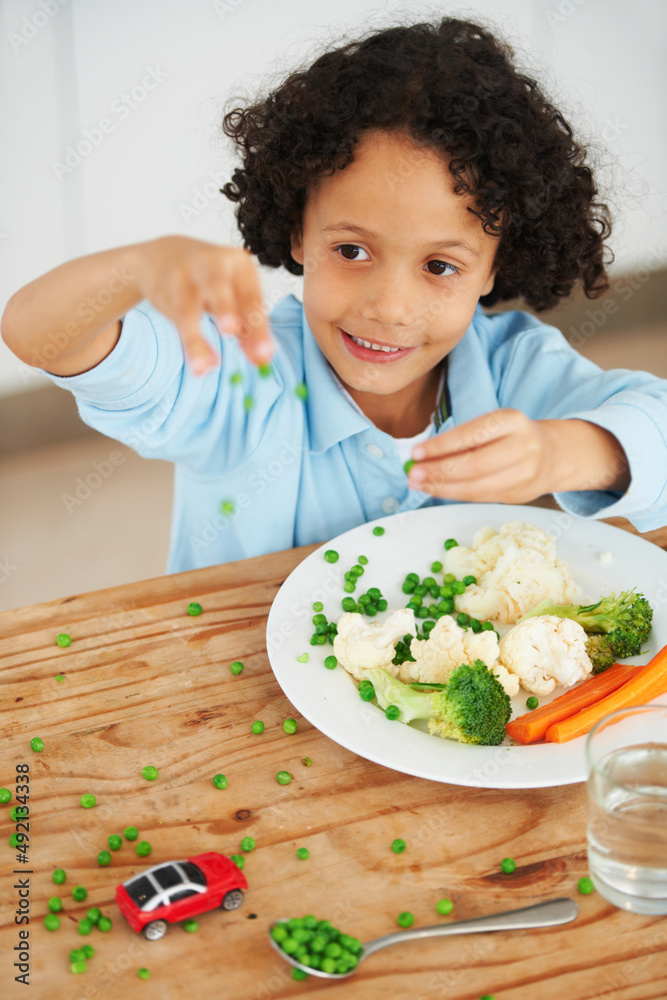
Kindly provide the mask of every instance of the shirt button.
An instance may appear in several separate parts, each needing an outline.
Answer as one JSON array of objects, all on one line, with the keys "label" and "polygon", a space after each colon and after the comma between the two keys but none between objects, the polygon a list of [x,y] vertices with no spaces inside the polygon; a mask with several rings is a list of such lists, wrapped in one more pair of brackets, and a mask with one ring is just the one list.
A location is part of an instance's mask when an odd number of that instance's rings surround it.
[{"label": "shirt button", "polygon": [[383,451],[376,445],[371,443],[366,446],[367,452],[375,457],[380,458],[384,457]]},{"label": "shirt button", "polygon": [[383,499],[381,506],[383,511],[388,514],[391,514],[397,511],[399,507],[399,500],[395,497],[387,497],[384,501]]}]

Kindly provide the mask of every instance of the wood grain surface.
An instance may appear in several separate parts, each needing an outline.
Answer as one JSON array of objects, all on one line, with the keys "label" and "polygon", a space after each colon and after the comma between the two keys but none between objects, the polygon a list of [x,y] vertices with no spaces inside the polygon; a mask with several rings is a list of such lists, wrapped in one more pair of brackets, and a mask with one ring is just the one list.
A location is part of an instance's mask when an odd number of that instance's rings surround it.
[{"label": "wood grain surface", "polygon": [[[287,702],[271,672],[265,649],[265,620],[278,587],[311,547],[54,601],[0,615],[0,786],[14,789],[16,764],[30,764],[29,865],[20,865],[7,841],[14,828],[7,805],[0,805],[0,996],[84,1000],[102,998],[274,1000],[318,995],[365,1000],[476,1000],[486,994],[500,1000],[659,1000],[667,998],[667,920],[620,912],[598,895],[579,896],[576,882],[586,873],[584,785],[509,792],[458,787],[399,774],[354,755],[313,729]],[[352,981],[330,984],[322,980],[292,981],[289,967],[267,944],[267,927],[277,917],[313,913],[366,940],[394,931],[400,911],[413,911],[416,927],[502,911],[563,895],[579,899],[580,915],[573,924],[559,928],[444,939],[388,949],[368,959]],[[237,854],[246,834],[257,841],[243,868],[250,886],[240,910],[202,915],[195,935],[174,924],[162,940],[150,943],[131,931],[113,903],[115,886],[147,865],[213,850]],[[127,841],[105,868],[96,863],[109,835],[134,824],[153,849],[150,859],[139,859]],[[111,932],[79,936],[76,923],[94,905],[113,920]],[[20,929],[29,929],[30,992],[15,978]],[[68,953],[87,942],[96,949],[84,975],[70,973]],[[50,933],[44,926],[48,898],[56,894],[64,900],[60,929]],[[16,925],[20,880],[29,880],[30,925]],[[439,917],[433,907],[442,896],[455,903],[451,917]],[[516,873],[504,876],[499,863],[506,855],[517,859]],[[145,782],[140,772],[147,763],[160,769],[156,782]],[[56,887],[50,876],[57,866],[67,869],[67,884]],[[75,903],[70,892],[77,883],[89,889],[85,903]],[[281,722],[289,716],[298,719],[298,733],[285,735]],[[79,797],[90,791],[98,798],[94,809],[82,809]],[[57,648],[54,637],[62,631],[73,636],[70,648]],[[186,614],[188,601],[200,601],[205,611],[197,618]],[[210,779],[220,771],[228,777],[228,788],[218,791]],[[290,770],[294,780],[286,787],[275,781],[278,770]],[[246,664],[242,676],[232,676],[228,664],[237,658]],[[408,842],[400,856],[389,847],[398,836]],[[254,719],[266,722],[261,737],[249,732]],[[45,740],[41,754],[29,748],[33,735]],[[311,850],[307,862],[296,859],[299,845]],[[137,977],[140,966],[150,969],[149,981]]]}]

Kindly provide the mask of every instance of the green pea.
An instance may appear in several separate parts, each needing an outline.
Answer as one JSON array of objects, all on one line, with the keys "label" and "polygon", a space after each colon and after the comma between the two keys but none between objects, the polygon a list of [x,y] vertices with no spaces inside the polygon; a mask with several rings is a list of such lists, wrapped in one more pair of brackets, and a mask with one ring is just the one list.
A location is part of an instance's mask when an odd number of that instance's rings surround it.
[{"label": "green pea", "polygon": [[187,614],[191,616],[198,616],[202,613],[203,609],[202,605],[196,602],[190,602],[187,607]]},{"label": "green pea", "polygon": [[296,855],[298,859],[302,860],[306,860],[310,857],[310,852],[307,848],[303,847],[296,850]]},{"label": "green pea", "polygon": [[108,846],[112,851],[116,851],[120,849],[122,845],[122,837],[117,834],[113,834],[108,836]]},{"label": "green pea", "polygon": [[439,900],[436,904],[436,910],[438,914],[443,916],[447,915],[451,913],[453,909],[453,904],[451,900],[444,898]]},{"label": "green pea", "polygon": [[99,919],[97,926],[101,932],[107,932],[111,929],[112,925],[112,921],[109,917],[103,916]]},{"label": "green pea", "polygon": [[381,536],[385,534],[385,528],[381,526],[377,526],[373,528],[373,532],[372,533],[377,536]]},{"label": "green pea", "polygon": [[134,826],[127,826],[123,832],[125,839],[129,841],[135,841],[138,837],[138,829]]},{"label": "green pea", "polygon": [[65,633],[62,633],[56,636],[56,642],[59,647],[65,648],[70,646],[72,641],[71,636]]},{"label": "green pea", "polygon": [[473,633],[477,633],[481,632],[482,628],[482,624],[478,619],[471,617],[469,623],[469,625]]},{"label": "green pea", "polygon": [[53,872],[52,879],[55,884],[63,884],[66,880],[66,874],[65,870],[61,869],[57,869]]},{"label": "green pea", "polygon": [[368,616],[372,616],[376,614],[378,610],[376,604],[370,602],[365,605],[365,611]]},{"label": "green pea", "polygon": [[[92,907],[88,909],[86,916],[93,924],[98,924],[100,917],[101,919],[102,914],[101,910],[97,907]],[[93,948],[89,945],[85,945],[84,950]],[[93,954],[87,954],[86,957],[90,958]]]},{"label": "green pea", "polygon": [[469,625],[470,617],[466,612],[462,612],[457,615],[456,622],[460,627],[463,627]]},{"label": "green pea", "polygon": [[398,838],[392,842],[391,848],[394,853],[398,854],[403,853],[406,849],[407,845],[404,839]]},{"label": "green pea", "polygon": [[339,557],[339,553],[336,551],[331,549],[324,552],[324,558],[327,562],[332,563],[338,562]]},{"label": "green pea", "polygon": [[458,595],[463,594],[465,590],[465,586],[462,581],[455,580],[451,585],[452,590],[453,594]]},{"label": "green pea", "polygon": [[292,777],[290,773],[286,771],[279,771],[276,776],[278,782],[282,785],[286,785],[290,783],[292,779]]},{"label": "green pea", "polygon": [[10,801],[12,796],[10,791],[5,788],[0,788],[0,803],[4,804]]},{"label": "green pea", "polygon": [[310,662],[309,661],[309,654],[306,652],[297,657],[297,662],[304,663]]},{"label": "green pea", "polygon": [[448,538],[444,543],[444,548],[447,550],[458,546],[458,542],[452,538]]},{"label": "green pea", "polygon": [[235,371],[230,376],[230,383],[233,385],[241,384],[243,377],[241,371]]},{"label": "green pea", "polygon": [[217,774],[213,777],[212,782],[216,788],[221,789],[225,789],[228,784],[228,780],[224,774]]},{"label": "green pea", "polygon": [[87,972],[87,966],[85,961],[78,961],[70,963],[70,969],[72,973],[77,974],[81,974]]},{"label": "green pea", "polygon": [[323,603],[318,601],[319,602],[314,602],[312,606],[312,609],[317,612],[322,612],[323,610]]},{"label": "green pea", "polygon": [[99,853],[97,857],[97,861],[100,866],[108,866],[111,861],[111,855],[108,851],[104,850]]},{"label": "green pea", "polygon": [[146,857],[150,855],[152,851],[152,847],[150,843],[146,841],[140,841],[136,846],[136,852],[138,856],[142,857]]},{"label": "green pea", "polygon": [[591,894],[594,890],[594,884],[592,880],[588,877],[582,877],[578,882],[578,891],[582,894],[586,895]]},{"label": "green pea", "polygon": [[439,561],[434,561],[431,565],[431,572],[436,573],[440,573],[443,568],[443,564]]},{"label": "green pea", "polygon": [[249,394],[244,397],[243,403],[245,411],[250,411],[254,405],[254,399],[252,395]]},{"label": "green pea", "polygon": [[359,597],[359,603],[360,603],[365,606],[371,603],[372,603],[370,596],[368,594],[364,594]]},{"label": "green pea", "polygon": [[194,933],[199,930],[199,926],[198,922],[194,919],[189,919],[184,921],[183,928],[186,932],[190,933]]},{"label": "green pea", "polygon": [[244,666],[243,662],[237,661],[233,661],[230,665],[230,670],[233,675],[237,676],[243,672]]},{"label": "green pea", "polygon": [[334,669],[337,665],[337,658],[333,655],[328,655],[324,660],[324,666],[330,670]]},{"label": "green pea", "polygon": [[288,734],[292,734],[296,733],[297,729],[297,724],[296,720],[290,718],[283,721],[283,727],[284,731]]},{"label": "green pea", "polygon": [[146,765],[142,770],[142,776],[148,781],[153,781],[157,779],[158,775],[158,769],[150,765]]},{"label": "green pea", "polygon": [[241,844],[241,850],[245,852],[249,852],[255,848],[255,841],[253,837],[247,836],[242,839]]},{"label": "green pea", "polygon": [[53,913],[57,913],[61,911],[63,906],[62,901],[60,897],[55,896],[48,899],[47,904],[49,911]]},{"label": "green pea", "polygon": [[86,793],[81,796],[80,803],[83,808],[93,808],[96,804],[96,799],[94,795],[90,793]]},{"label": "green pea", "polygon": [[386,599],[383,598],[377,601],[377,608],[379,612],[383,612],[383,611],[387,610],[388,604]]},{"label": "green pea", "polygon": [[291,975],[294,981],[302,981],[308,978],[308,973],[301,969],[297,967],[293,967]]},{"label": "green pea", "polygon": [[466,575],[462,581],[466,587],[473,585],[477,583],[477,578],[473,575]]},{"label": "green pea", "polygon": [[252,723],[251,730],[253,734],[260,734],[264,732],[265,728],[264,724],[261,720],[257,720]]},{"label": "green pea", "polygon": [[298,383],[295,388],[295,393],[297,397],[303,401],[307,400],[308,394],[308,389],[305,383]]},{"label": "green pea", "polygon": [[56,674],[54,679],[58,682],[64,682],[64,675],[60,674],[57,675]]},{"label": "green pea", "polygon": [[408,475],[410,471],[415,464],[415,460],[409,459],[403,464],[403,470],[406,475]]},{"label": "green pea", "polygon": [[516,863],[514,859],[510,858],[504,858],[501,862],[501,869],[504,873],[509,874],[513,873],[516,869]]},{"label": "green pea", "polygon": [[69,954],[69,962],[84,961],[86,957],[86,953],[83,947],[81,948],[76,948],[71,950]]},{"label": "green pea", "polygon": [[142,967],[137,970],[137,974],[140,979],[147,980],[150,976],[150,972],[148,968]]},{"label": "green pea", "polygon": [[360,555],[358,558],[358,563],[364,565],[364,566],[368,564],[368,558],[364,555]]},{"label": "green pea", "polygon": [[264,378],[269,377],[272,373],[272,366],[268,362],[264,364],[260,364],[257,369],[260,376]]},{"label": "green pea", "polygon": [[91,933],[93,927],[93,923],[87,918],[82,918],[78,923],[77,929],[79,934],[83,935],[87,935]]},{"label": "green pea", "polygon": [[407,911],[403,911],[398,915],[397,920],[398,925],[404,928],[410,927],[414,922],[414,916],[411,912]]},{"label": "green pea", "polygon": [[530,710],[534,710],[539,706],[539,702],[538,698],[534,696],[530,696],[526,701],[526,707]]},{"label": "green pea", "polygon": [[385,710],[385,715],[388,720],[394,721],[398,719],[400,715],[400,710],[397,705],[389,704]]},{"label": "green pea", "polygon": [[349,612],[354,612],[356,605],[356,601],[352,598],[347,597],[342,599],[341,604],[344,611]]},{"label": "green pea", "polygon": [[486,621],[481,623],[481,630],[484,631],[493,631],[494,629],[492,622],[488,621]]},{"label": "green pea", "polygon": [[367,701],[372,701],[375,697],[375,690],[372,682],[366,680],[362,680],[359,685],[359,693],[362,700]]},{"label": "green pea", "polygon": [[44,747],[44,743],[42,739],[38,737],[33,737],[30,741],[30,745],[34,752],[39,752],[43,751]]},{"label": "green pea", "polygon": [[80,885],[78,885],[73,888],[72,893],[72,897],[75,901],[80,902],[84,901],[87,897],[88,893],[86,888]]},{"label": "green pea", "polygon": [[233,862],[239,869],[243,869],[245,862],[245,858],[243,855],[233,854],[229,856]]},{"label": "green pea", "polygon": [[305,756],[301,758],[301,761],[304,766],[308,767],[312,765],[312,760],[309,756]]}]

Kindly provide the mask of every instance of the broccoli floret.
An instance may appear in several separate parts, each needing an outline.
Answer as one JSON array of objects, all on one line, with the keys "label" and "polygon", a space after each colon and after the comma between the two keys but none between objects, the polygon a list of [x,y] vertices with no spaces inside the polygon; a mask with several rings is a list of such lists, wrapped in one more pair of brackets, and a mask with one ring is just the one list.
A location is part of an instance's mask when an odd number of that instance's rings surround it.
[{"label": "broccoli floret", "polygon": [[395,704],[400,710],[400,720],[406,723],[416,719],[427,719],[430,733],[461,742],[491,746],[500,744],[505,736],[505,726],[511,715],[510,699],[496,675],[479,659],[473,665],[461,664],[450,675],[446,683],[439,685],[406,685],[381,668],[368,671],[366,677],[373,683],[378,702],[383,709]]},{"label": "broccoli floret", "polygon": [[611,647],[607,636],[600,634],[589,634],[585,644],[586,651],[593,666],[593,673],[597,674],[602,672],[615,663],[616,657]]},{"label": "broccoli floret", "polygon": [[[521,620],[540,615],[552,615],[577,621],[589,635],[604,635],[608,647],[601,643],[593,647],[600,664],[611,654],[613,659],[605,664],[609,666],[616,659],[639,655],[651,631],[653,611],[645,596],[633,590],[603,598],[595,604],[586,606],[568,605],[557,605],[547,599],[525,614]],[[607,668],[600,665],[597,672]]]}]

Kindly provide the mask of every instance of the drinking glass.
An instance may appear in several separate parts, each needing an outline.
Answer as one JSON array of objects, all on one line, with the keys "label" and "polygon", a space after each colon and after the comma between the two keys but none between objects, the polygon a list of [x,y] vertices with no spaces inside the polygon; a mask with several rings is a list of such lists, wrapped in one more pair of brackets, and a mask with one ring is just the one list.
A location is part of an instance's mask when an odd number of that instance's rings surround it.
[{"label": "drinking glass", "polygon": [[590,876],[597,890],[617,907],[642,914],[667,914],[667,705],[657,704],[619,710],[601,719],[589,734],[586,745],[588,776],[587,788],[588,814],[588,855]]}]

